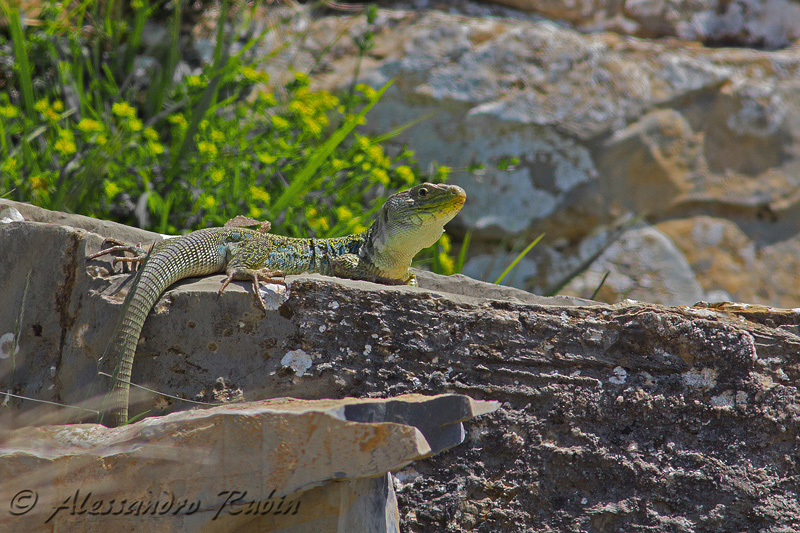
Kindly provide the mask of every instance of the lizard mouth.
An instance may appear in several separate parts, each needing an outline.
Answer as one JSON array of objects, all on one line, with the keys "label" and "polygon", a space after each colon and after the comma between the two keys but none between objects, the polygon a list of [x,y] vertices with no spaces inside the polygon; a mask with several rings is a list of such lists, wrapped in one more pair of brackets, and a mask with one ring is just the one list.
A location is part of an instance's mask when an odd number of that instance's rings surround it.
[{"label": "lizard mouth", "polygon": [[461,187],[454,185],[444,185],[450,194],[443,197],[442,202],[437,207],[440,213],[447,215],[453,214],[453,216],[464,206],[466,199],[466,193]]}]

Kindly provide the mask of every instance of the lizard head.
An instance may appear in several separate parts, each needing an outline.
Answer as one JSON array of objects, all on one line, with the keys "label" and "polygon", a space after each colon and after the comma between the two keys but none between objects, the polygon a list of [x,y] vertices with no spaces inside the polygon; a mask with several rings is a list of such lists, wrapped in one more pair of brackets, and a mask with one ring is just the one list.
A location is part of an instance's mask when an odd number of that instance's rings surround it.
[{"label": "lizard head", "polygon": [[413,254],[435,243],[444,232],[443,226],[456,216],[465,203],[466,195],[463,189],[455,185],[424,183],[410,189],[399,192],[389,197],[381,214],[383,225],[388,231],[387,237],[398,245],[410,250],[414,247]]}]

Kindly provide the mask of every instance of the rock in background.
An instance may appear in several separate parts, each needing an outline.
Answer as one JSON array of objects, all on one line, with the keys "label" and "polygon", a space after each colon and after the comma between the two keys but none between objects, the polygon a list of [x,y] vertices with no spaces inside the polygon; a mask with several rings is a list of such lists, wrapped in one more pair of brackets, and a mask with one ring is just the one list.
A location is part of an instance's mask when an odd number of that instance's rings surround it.
[{"label": "rock in background", "polygon": [[[743,301],[793,307],[800,301],[800,188],[800,48],[796,43],[800,26],[800,4],[786,1],[608,2],[515,2],[508,4],[536,12],[532,15],[504,8],[460,2],[419,9],[413,7],[379,10],[374,48],[359,64],[360,79],[377,88],[392,79],[395,84],[368,116],[367,129],[381,133],[430,113],[430,117],[398,136],[426,163],[433,161],[456,168],[483,162],[484,171],[453,173],[452,181],[464,187],[470,199],[455,223],[457,235],[471,230],[473,237],[465,274],[490,280],[539,232],[547,236],[505,282],[540,293],[570,281],[560,293],[589,297],[607,271],[610,277],[597,297],[611,303],[627,297],[669,304],[690,304],[701,299]],[[349,89],[358,59],[349,38],[340,39],[326,56],[320,53],[340,31],[353,36],[364,30],[363,16],[321,15],[304,20],[309,37],[282,57],[301,68],[317,64],[316,78],[322,88]],[[280,79],[287,63],[273,62],[275,79]],[[596,256],[598,260],[572,280]]]}]

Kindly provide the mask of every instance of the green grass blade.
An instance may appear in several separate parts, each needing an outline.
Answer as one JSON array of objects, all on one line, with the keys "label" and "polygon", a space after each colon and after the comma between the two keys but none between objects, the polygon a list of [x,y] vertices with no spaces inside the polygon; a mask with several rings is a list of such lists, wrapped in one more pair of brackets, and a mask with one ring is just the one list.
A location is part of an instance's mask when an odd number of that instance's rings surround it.
[{"label": "green grass blade", "polygon": [[289,205],[293,202],[304,189],[319,168],[335,149],[352,131],[366,114],[377,102],[394,81],[392,80],[378,90],[374,99],[362,108],[360,112],[340,126],[328,139],[325,143],[316,150],[303,168],[299,171],[290,185],[284,191],[270,209],[270,214],[273,220]]},{"label": "green grass blade", "polygon": [[594,300],[596,296],[604,284],[606,280],[610,274],[610,271],[606,271],[601,281],[590,297],[590,300]]},{"label": "green grass blade", "polygon": [[467,231],[462,242],[462,244],[457,260],[455,268],[455,273],[460,273],[462,270],[465,262],[467,251],[469,247],[471,239],[472,233],[471,231]]},{"label": "green grass blade", "polygon": [[505,277],[528,252],[544,237],[544,234],[541,234],[528,245],[508,266],[499,277],[495,280],[494,284],[499,284]]},{"label": "green grass blade", "polygon": [[395,137],[407,129],[412,127],[419,123],[432,117],[435,113],[428,113],[416,119],[407,122],[387,132],[373,138],[372,141],[376,143],[382,143]]},{"label": "green grass blade", "polygon": [[26,114],[31,117],[35,116],[34,103],[34,95],[30,67],[25,46],[25,41],[19,9],[18,7],[11,7],[7,1],[3,0],[1,6],[3,12],[8,20],[9,29],[11,34],[13,48]]}]

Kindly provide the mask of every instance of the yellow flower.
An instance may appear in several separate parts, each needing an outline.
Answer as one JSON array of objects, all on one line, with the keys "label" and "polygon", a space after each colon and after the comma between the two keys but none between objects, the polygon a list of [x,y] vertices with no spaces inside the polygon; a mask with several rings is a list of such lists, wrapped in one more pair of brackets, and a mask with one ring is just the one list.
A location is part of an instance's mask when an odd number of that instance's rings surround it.
[{"label": "yellow flower", "polygon": [[268,165],[273,163],[277,160],[277,156],[275,156],[269,153],[263,152],[257,155],[258,160],[262,163]]},{"label": "yellow flower", "polygon": [[302,102],[297,100],[294,100],[289,103],[288,107],[290,111],[299,115],[309,115],[313,113],[313,110],[309,106]]},{"label": "yellow flower", "polygon": [[107,143],[107,139],[106,136],[102,135],[98,135],[95,139],[95,142],[96,144],[101,146]]},{"label": "yellow flower", "polygon": [[136,110],[128,103],[123,101],[112,104],[112,113],[120,117],[125,118],[134,118],[136,115]]},{"label": "yellow flower", "polygon": [[[41,113],[45,118],[52,122],[56,122],[60,117],[59,113],[50,105],[49,100],[45,98],[35,102],[34,109]],[[63,104],[61,104],[61,109],[63,109]]]},{"label": "yellow flower", "polygon": [[269,79],[268,73],[256,69],[251,67],[243,67],[241,70],[243,77],[249,81],[253,82],[257,82],[266,83]]},{"label": "yellow flower", "polygon": [[131,130],[132,132],[136,132],[140,131],[143,127],[143,125],[142,121],[137,118],[132,118],[128,121],[127,126],[127,128]]},{"label": "yellow flower", "polygon": [[270,194],[265,190],[259,187],[251,186],[249,189],[250,194],[256,201],[260,201],[266,205],[269,205],[271,198]]},{"label": "yellow flower", "polygon": [[66,156],[70,155],[76,152],[76,146],[73,134],[71,130],[61,130],[57,139],[54,145],[54,149],[63,155]]},{"label": "yellow flower", "polygon": [[449,175],[452,171],[451,167],[445,166],[439,166],[437,169],[437,175],[443,178]]},{"label": "yellow flower", "polygon": [[386,171],[382,169],[374,169],[372,172],[373,177],[380,183],[385,186],[389,185],[390,181],[389,177]]},{"label": "yellow flower", "polygon": [[211,171],[209,175],[213,183],[216,184],[220,183],[224,179],[225,175],[222,169],[216,168]]},{"label": "yellow flower", "polygon": [[275,128],[279,130],[283,130],[287,129],[291,126],[288,121],[282,117],[278,116],[272,116],[272,123]]},{"label": "yellow flower", "polygon": [[355,145],[357,148],[365,151],[368,150],[371,145],[371,142],[369,138],[363,136],[359,136],[356,141]]},{"label": "yellow flower", "polygon": [[34,108],[37,111],[44,114],[50,107],[49,103],[47,99],[41,99],[35,103]]},{"label": "yellow flower", "polygon": [[265,105],[270,107],[276,105],[277,102],[273,94],[268,92],[261,92],[259,95],[260,98]]},{"label": "yellow flower", "polygon": [[341,221],[347,221],[353,218],[353,213],[348,207],[344,206],[340,206],[336,208],[337,218]]},{"label": "yellow flower", "polygon": [[30,179],[31,188],[35,191],[42,191],[46,190],[48,186],[46,176],[40,174],[36,174],[38,175],[31,176]]},{"label": "yellow flower", "polygon": [[204,119],[199,122],[199,129],[201,130],[206,130],[209,124],[209,121],[205,119]]},{"label": "yellow flower", "polygon": [[0,118],[8,119],[15,118],[18,114],[18,109],[11,105],[6,106],[0,106]]},{"label": "yellow flower", "polygon": [[249,213],[250,217],[259,220],[263,213],[262,209],[258,208],[254,206],[250,206]]},{"label": "yellow flower", "polygon": [[212,130],[211,134],[210,135],[211,140],[216,143],[221,143],[225,138],[224,134],[220,131],[218,130]]},{"label": "yellow flower", "polygon": [[440,246],[441,244],[442,249],[444,252],[448,252],[451,250],[451,246],[452,246],[450,238],[447,234],[444,234],[440,237],[439,242]]},{"label": "yellow flower", "polygon": [[178,114],[169,116],[167,120],[172,124],[176,125],[182,128],[188,127],[187,119],[182,115],[176,115]]},{"label": "yellow flower", "polygon": [[384,158],[383,150],[382,146],[376,144],[371,146],[367,149],[367,153],[372,160],[376,162],[382,162]]},{"label": "yellow flower", "polygon": [[154,155],[159,155],[163,153],[164,149],[163,145],[157,142],[148,142],[147,144],[149,152]]},{"label": "yellow flower", "polygon": [[362,83],[357,85],[356,85],[355,89],[359,91],[363,94],[370,100],[373,100],[376,96],[377,92],[374,89]]},{"label": "yellow flower", "polygon": [[55,100],[52,105],[52,109],[57,112],[60,113],[64,110],[64,106],[62,101],[60,100]]},{"label": "yellow flower", "polygon": [[310,81],[310,80],[309,76],[305,73],[301,72],[295,72],[295,80],[299,83],[303,85],[308,85]]},{"label": "yellow flower", "polygon": [[318,137],[322,133],[323,125],[327,125],[327,119],[321,120],[322,119],[315,120],[307,118],[303,120],[303,124],[306,130],[313,136]]},{"label": "yellow flower", "polygon": [[193,75],[185,77],[186,83],[189,87],[194,88],[203,87],[204,83],[202,79],[199,75]]},{"label": "yellow flower", "polygon": [[86,133],[99,132],[103,130],[102,124],[98,121],[91,119],[85,118],[80,120],[77,126],[78,129]]},{"label": "yellow flower", "polygon": [[156,131],[156,130],[151,127],[146,127],[143,132],[143,136],[148,140],[153,141],[158,141],[159,137],[157,132]]},{"label": "yellow flower", "polygon": [[449,275],[454,273],[455,267],[455,263],[453,259],[448,254],[444,252],[440,252],[438,255],[438,260],[444,274]]},{"label": "yellow flower", "polygon": [[313,230],[317,231],[321,230],[326,231],[330,229],[330,223],[326,217],[319,217],[317,218],[313,218],[309,219],[309,225]]},{"label": "yellow flower", "polygon": [[209,209],[213,208],[216,204],[216,200],[213,196],[207,195],[202,198],[201,207],[205,209]]},{"label": "yellow flower", "polygon": [[104,182],[104,186],[106,197],[109,199],[113,199],[119,193],[121,189],[116,183],[112,182]]},{"label": "yellow flower", "polygon": [[12,175],[16,173],[17,159],[12,157],[7,157],[0,167],[0,169],[4,175]]},{"label": "yellow flower", "polygon": [[410,166],[402,165],[395,168],[396,175],[402,179],[405,184],[409,185],[415,182],[415,177],[413,172]]},{"label": "yellow flower", "polygon": [[216,156],[218,152],[216,145],[210,142],[204,141],[198,142],[198,150],[201,155],[207,156],[212,158]]}]

